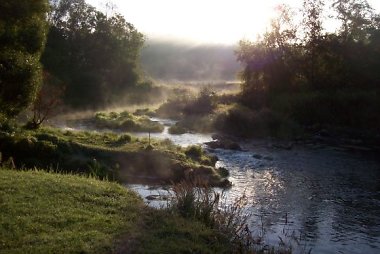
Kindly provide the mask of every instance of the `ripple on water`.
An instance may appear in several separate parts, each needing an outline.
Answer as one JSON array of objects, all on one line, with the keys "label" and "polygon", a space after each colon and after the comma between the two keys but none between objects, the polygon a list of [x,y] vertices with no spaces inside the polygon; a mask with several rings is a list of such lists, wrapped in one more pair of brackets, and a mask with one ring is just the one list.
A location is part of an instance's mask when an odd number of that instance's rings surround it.
[{"label": "ripple on water", "polygon": [[[380,253],[380,162],[360,155],[349,154],[329,149],[311,149],[296,147],[291,150],[284,150],[267,148],[263,142],[241,145],[250,148],[246,151],[235,151],[218,149],[209,150],[220,158],[216,166],[227,168],[230,172],[230,180],[233,184],[232,188],[227,192],[227,199],[230,203],[245,192],[249,201],[248,211],[252,215],[250,221],[251,230],[257,234],[264,234],[266,242],[276,245],[280,242],[278,236],[296,234],[299,238],[306,239],[307,247],[312,249],[312,253]],[[151,134],[155,138],[168,138],[178,145],[184,146],[203,143],[212,140],[211,135],[195,134],[171,135],[167,132],[168,126],[164,132],[159,134]],[[295,254],[305,246],[295,248]],[[139,192],[144,192],[139,188],[134,188]]]}]

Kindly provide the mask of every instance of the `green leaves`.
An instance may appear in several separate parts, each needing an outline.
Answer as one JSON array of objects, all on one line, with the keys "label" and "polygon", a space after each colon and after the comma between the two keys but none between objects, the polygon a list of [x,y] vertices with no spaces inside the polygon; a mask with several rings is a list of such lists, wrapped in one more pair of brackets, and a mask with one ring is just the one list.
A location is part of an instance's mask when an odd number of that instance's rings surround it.
[{"label": "green leaves", "polygon": [[119,99],[125,94],[128,89],[135,86],[139,82],[138,63],[139,51],[143,43],[143,35],[136,30],[133,25],[127,22],[119,13],[109,17],[87,4],[82,0],[61,0],[58,5],[54,6],[50,15],[51,27],[48,37],[47,47],[43,58],[43,62],[48,71],[65,82],[67,87],[64,101],[74,107],[92,107],[101,106]]},{"label": "green leaves", "polygon": [[45,42],[47,25],[45,19],[45,15],[48,8],[47,1],[43,0],[34,1],[22,0],[5,0],[0,2],[0,101],[0,109],[4,115],[15,116],[32,102],[41,83],[41,67],[39,61]]}]

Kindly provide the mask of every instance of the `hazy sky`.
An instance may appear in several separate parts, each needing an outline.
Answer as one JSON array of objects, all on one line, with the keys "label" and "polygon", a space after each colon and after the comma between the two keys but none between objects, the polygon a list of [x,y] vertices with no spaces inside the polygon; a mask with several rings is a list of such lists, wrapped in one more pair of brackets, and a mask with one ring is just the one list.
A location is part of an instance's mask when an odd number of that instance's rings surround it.
[{"label": "hazy sky", "polygon": [[[270,18],[274,16],[275,11],[275,7],[282,3],[286,3],[292,6],[298,6],[302,5],[302,0],[110,0],[116,7],[116,11],[124,15],[127,21],[135,25],[138,30],[143,33],[149,38],[164,38],[187,40],[197,42],[220,43],[235,43],[244,38],[249,39],[254,39],[258,33],[262,33],[268,24]],[[86,0],[90,4],[102,8],[109,0],[105,1],[97,0]],[[380,10],[380,0],[367,0],[376,10]]]}]

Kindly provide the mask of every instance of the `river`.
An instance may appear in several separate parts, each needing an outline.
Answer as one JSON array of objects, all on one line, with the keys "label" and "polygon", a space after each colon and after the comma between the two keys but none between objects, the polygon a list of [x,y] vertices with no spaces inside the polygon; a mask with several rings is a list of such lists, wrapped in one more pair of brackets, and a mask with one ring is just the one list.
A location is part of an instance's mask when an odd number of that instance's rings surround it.
[{"label": "river", "polygon": [[[227,192],[227,197],[230,202],[245,193],[249,202],[246,210],[252,215],[249,222],[251,230],[255,233],[262,233],[264,228],[266,244],[275,245],[279,243],[279,237],[284,239],[284,235],[293,234],[302,239],[300,246],[293,246],[295,253],[311,249],[311,253],[380,253],[380,166],[379,159],[360,153],[350,153],[326,146],[318,147],[294,146],[291,150],[279,149],[268,146],[267,142],[258,140],[239,143],[245,151],[237,151],[218,149],[208,150],[220,158],[216,165],[226,167],[230,173],[229,179],[233,185]],[[168,133],[168,127],[175,121],[159,119],[153,119],[166,125],[164,132],[151,135],[157,138],[168,138],[178,145],[185,146],[204,143],[211,140],[211,135],[192,133],[194,134],[172,135]],[[154,194],[166,193],[165,188],[140,185],[127,185],[145,197]],[[158,201],[148,201],[150,205],[157,206],[164,205]],[[136,135],[146,135],[145,132]]]}]

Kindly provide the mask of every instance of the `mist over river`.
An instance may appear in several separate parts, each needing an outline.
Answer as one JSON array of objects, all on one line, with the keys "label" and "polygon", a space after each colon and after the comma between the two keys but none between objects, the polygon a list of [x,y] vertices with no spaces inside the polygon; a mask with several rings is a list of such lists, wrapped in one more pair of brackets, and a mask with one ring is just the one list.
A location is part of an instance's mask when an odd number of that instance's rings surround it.
[{"label": "mist over river", "polygon": [[[274,148],[265,141],[259,141],[239,142],[244,151],[238,151],[219,149],[209,149],[210,152],[218,156],[217,166],[226,167],[230,173],[229,179],[233,185],[227,192],[227,198],[230,202],[245,193],[249,202],[246,210],[252,215],[250,219],[250,227],[254,234],[262,234],[264,229],[264,237],[267,243],[275,246],[280,242],[279,237],[286,239],[285,235],[295,235],[298,239],[302,239],[300,247],[295,246],[294,253],[311,249],[311,253],[379,253],[380,249],[380,162],[376,157],[362,153],[347,152],[333,147],[325,146],[320,147],[294,146],[291,150]],[[170,138],[174,143],[184,146],[203,143],[212,140],[211,135],[192,133],[180,135],[172,135],[167,132],[167,127],[175,121],[155,119],[167,125],[163,133],[151,135],[157,138]],[[162,194],[166,193],[164,189],[159,187],[139,185],[127,185],[145,197],[149,195]],[[164,204],[157,201],[150,201],[150,205],[157,206]],[[147,133],[138,135],[146,137]]]}]

